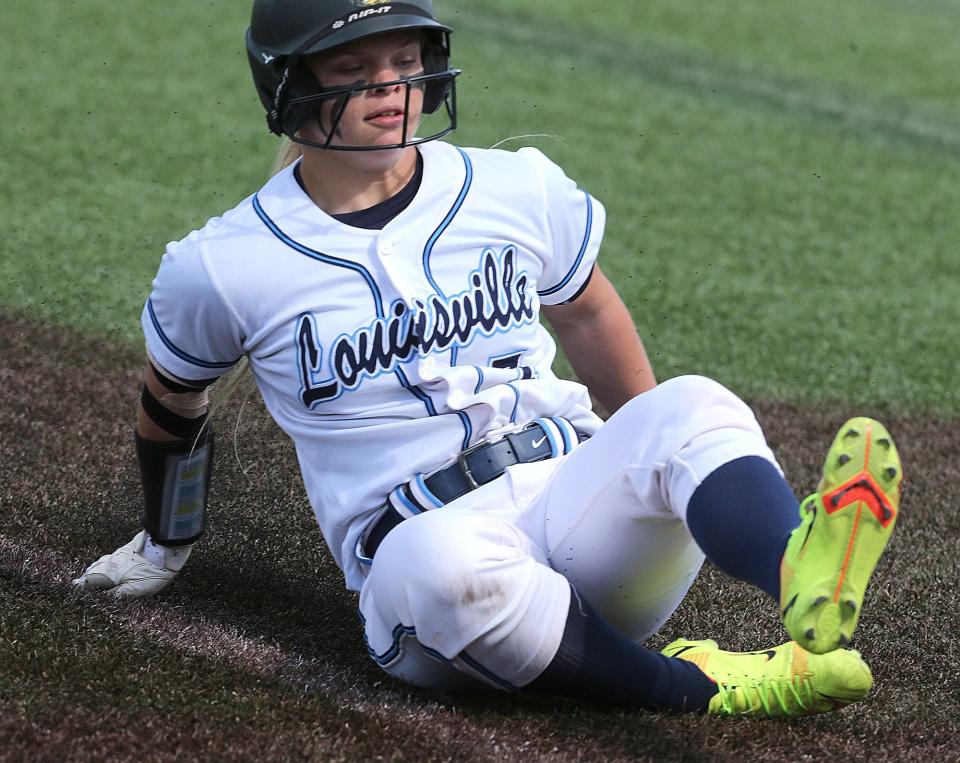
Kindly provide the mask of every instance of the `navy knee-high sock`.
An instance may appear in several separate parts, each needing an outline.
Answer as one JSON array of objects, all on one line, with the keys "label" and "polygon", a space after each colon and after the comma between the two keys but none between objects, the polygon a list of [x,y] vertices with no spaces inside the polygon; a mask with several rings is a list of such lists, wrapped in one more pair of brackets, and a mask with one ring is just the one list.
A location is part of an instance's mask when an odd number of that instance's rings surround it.
[{"label": "navy knee-high sock", "polygon": [[790,533],[800,522],[797,499],[773,464],[761,457],[747,456],[727,463],[708,475],[694,493],[687,508],[687,524],[695,540],[708,559],[725,572],[737,578],[752,583],[779,600],[779,574],[780,562]]},{"label": "navy knee-high sock", "polygon": [[560,647],[557,654],[545,671],[523,689],[540,693],[587,699],[659,710],[684,711],[704,711],[717,688],[695,664],[648,650],[615,629],[572,589],[571,603]]}]

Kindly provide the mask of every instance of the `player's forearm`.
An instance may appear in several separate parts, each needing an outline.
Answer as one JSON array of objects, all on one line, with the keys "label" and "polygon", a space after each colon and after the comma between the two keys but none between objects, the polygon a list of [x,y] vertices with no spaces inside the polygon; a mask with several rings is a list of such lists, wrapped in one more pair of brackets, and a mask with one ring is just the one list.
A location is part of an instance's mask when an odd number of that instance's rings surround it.
[{"label": "player's forearm", "polygon": [[182,569],[203,529],[213,446],[212,437],[202,432],[207,406],[205,391],[164,386],[153,367],[148,364],[138,410],[135,443],[144,495],[143,529],[128,543],[90,565],[73,583],[82,588],[111,591],[115,596],[139,597],[153,595],[164,589]]},{"label": "player's forearm", "polygon": [[655,386],[656,380],[644,347],[627,310],[621,304],[604,310],[576,324],[557,329],[558,336],[574,371],[595,397],[610,413],[614,412],[631,399]]},{"label": "player's forearm", "polygon": [[634,325],[632,317],[615,288],[602,272],[599,266],[595,266],[588,284],[579,296],[570,303],[543,307],[543,312],[552,325],[576,374],[600,403],[612,413],[633,398],[655,386],[656,380],[644,347]]},{"label": "player's forearm", "polygon": [[135,443],[144,495],[143,525],[152,541],[165,547],[188,546],[200,538],[205,524],[206,504],[212,467],[213,433],[206,424],[208,402],[206,390],[187,387],[170,378],[160,376],[157,369],[148,363],[139,407]]}]

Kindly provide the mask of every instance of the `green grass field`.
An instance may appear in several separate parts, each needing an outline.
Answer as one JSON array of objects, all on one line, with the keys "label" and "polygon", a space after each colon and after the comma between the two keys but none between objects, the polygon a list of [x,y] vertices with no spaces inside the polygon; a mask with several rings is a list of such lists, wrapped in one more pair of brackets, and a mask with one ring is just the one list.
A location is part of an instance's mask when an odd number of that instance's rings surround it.
[{"label": "green grass field", "polygon": [[[466,71],[461,81],[462,126],[457,142],[486,146],[516,135],[551,135],[507,142],[538,144],[607,205],[610,215],[603,263],[632,307],[661,377],[694,371],[714,376],[746,395],[818,402],[849,402],[903,411],[960,413],[955,385],[960,318],[960,239],[954,211],[960,207],[960,92],[951,63],[960,59],[960,6],[946,1],[817,3],[782,8],[759,2],[713,4],[660,2],[587,9],[573,3],[483,1],[446,11],[455,33],[456,62]],[[264,178],[277,143],[266,133],[241,49],[247,6],[224,1],[160,8],[142,2],[41,4],[11,0],[3,17],[16,42],[0,49],[0,63],[13,77],[0,94],[5,165],[0,304],[55,323],[139,343],[138,313],[165,245],[254,191]]]},{"label": "green grass field", "polygon": [[[510,696],[464,698],[408,689],[386,679],[365,655],[354,609],[310,515],[290,446],[268,422],[247,412],[236,453],[221,449],[209,534],[176,584],[156,601],[116,602],[71,590],[69,578],[135,532],[140,498],[130,444],[131,415],[138,395],[139,314],[165,246],[258,189],[277,151],[254,93],[242,45],[249,3],[226,0],[181,3],[4,0],[0,65],[8,77],[0,91],[0,441],[0,760],[759,760],[960,759],[954,675],[960,670],[953,597],[960,571],[957,561],[960,337],[960,0],[814,0],[801,4],[675,0],[585,5],[566,0],[436,0],[443,19],[453,24],[461,123],[453,141],[465,145],[537,145],[606,205],[609,215],[602,265],[630,305],[660,379],[686,372],[716,377],[755,404],[770,441],[799,492],[814,485],[821,455],[840,417],[859,411],[890,416],[908,471],[904,516],[869,595],[857,643],[874,669],[876,689],[861,707],[798,723],[777,724],[659,716],[579,703]],[[729,648],[753,648],[784,637],[774,609],[755,592],[708,567],[656,646],[668,636],[713,637]]]}]

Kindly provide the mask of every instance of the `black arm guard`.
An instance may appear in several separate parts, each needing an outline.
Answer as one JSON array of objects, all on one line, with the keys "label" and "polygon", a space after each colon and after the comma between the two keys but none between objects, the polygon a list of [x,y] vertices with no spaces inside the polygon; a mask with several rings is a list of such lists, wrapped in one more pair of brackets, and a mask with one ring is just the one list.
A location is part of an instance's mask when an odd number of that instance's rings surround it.
[{"label": "black arm guard", "polygon": [[147,441],[135,432],[135,442],[144,493],[143,525],[156,543],[173,547],[191,544],[199,539],[205,526],[207,498],[212,470],[214,441],[210,426],[204,428],[197,439],[192,438],[168,442]]}]

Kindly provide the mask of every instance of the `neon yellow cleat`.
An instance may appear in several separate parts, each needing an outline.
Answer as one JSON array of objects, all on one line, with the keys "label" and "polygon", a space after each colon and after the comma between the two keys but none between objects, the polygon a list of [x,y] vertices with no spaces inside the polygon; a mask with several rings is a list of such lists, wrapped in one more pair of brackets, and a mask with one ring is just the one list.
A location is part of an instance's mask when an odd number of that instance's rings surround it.
[{"label": "neon yellow cleat", "polygon": [[826,456],[823,476],[816,492],[803,501],[800,508],[801,524],[791,534],[781,563],[780,576],[781,585],[780,602],[782,619],[789,635],[807,651],[822,654],[849,644],[858,620],[865,591],[877,563],[892,533],[899,511],[902,482],[902,468],[896,448],[886,428],[875,420],[859,417],[848,420],[841,428]]},{"label": "neon yellow cleat", "polygon": [[716,715],[743,715],[788,718],[832,711],[862,698],[872,688],[872,676],[869,668],[856,651],[840,649],[824,655],[809,654],[793,641],[761,652],[732,652],[720,650],[714,640],[692,641],[681,639],[671,643],[663,650],[663,654],[692,662],[717,684],[717,693],[711,698],[707,712]]}]

